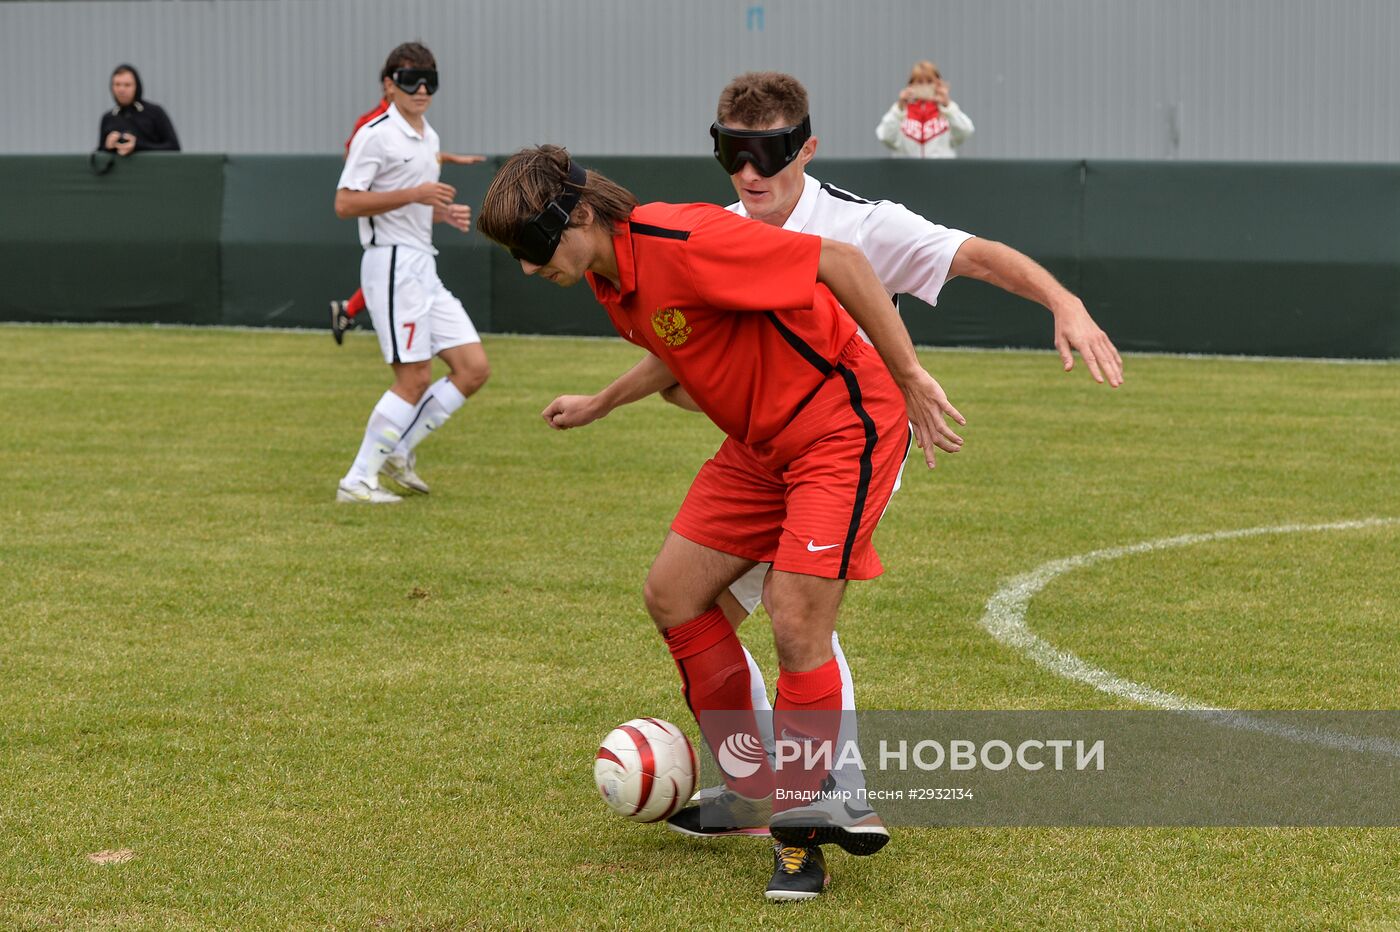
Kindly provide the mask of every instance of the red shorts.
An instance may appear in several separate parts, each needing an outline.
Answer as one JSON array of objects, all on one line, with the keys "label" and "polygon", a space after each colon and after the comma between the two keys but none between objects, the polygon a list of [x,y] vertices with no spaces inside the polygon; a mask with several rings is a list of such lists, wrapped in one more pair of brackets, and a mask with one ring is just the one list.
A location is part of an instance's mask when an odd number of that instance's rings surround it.
[{"label": "red shorts", "polygon": [[884,571],[870,539],[897,485],[912,438],[904,399],[875,350],[857,336],[843,352],[831,374],[793,420],[772,441],[750,446],[729,438],[699,472],[670,528],[677,534],[707,547],[760,562],[771,562],[776,570],[828,578],[870,579]]}]

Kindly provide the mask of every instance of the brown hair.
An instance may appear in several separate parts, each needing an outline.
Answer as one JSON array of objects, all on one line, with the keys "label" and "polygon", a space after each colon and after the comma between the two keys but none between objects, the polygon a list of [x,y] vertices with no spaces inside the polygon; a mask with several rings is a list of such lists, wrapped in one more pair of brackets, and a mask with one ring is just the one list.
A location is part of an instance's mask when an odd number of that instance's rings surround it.
[{"label": "brown hair", "polygon": [[392,78],[395,71],[401,68],[436,70],[436,62],[432,53],[422,44],[418,42],[408,42],[397,46],[388,56],[381,74],[381,79]]},{"label": "brown hair", "polygon": [[809,114],[808,92],[797,79],[788,74],[770,71],[745,73],[733,79],[721,93],[717,109],[717,121],[723,125],[757,127],[778,121],[786,125],[795,125]]},{"label": "brown hair", "polygon": [[[496,174],[485,195],[477,225],[478,230],[492,240],[508,248],[519,246],[519,231],[527,222],[564,191],[571,159],[566,149],[551,144],[524,149],[509,158]],[[609,230],[616,224],[624,222],[639,202],[631,192],[595,171],[588,170],[578,206],[588,205],[593,211],[593,224]],[[572,217],[569,226],[576,225]]]},{"label": "brown hair", "polygon": [[927,60],[921,60],[914,64],[910,73],[908,84],[912,85],[918,83],[931,83],[941,80],[941,74],[934,62]]}]

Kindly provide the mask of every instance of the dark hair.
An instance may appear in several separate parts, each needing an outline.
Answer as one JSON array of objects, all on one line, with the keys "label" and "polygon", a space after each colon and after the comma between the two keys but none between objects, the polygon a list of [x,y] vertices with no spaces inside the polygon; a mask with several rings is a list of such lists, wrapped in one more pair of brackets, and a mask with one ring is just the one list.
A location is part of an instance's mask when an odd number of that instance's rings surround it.
[{"label": "dark hair", "polygon": [[[519,247],[519,231],[552,200],[564,192],[571,159],[566,149],[551,144],[522,150],[509,158],[496,174],[484,197],[477,225],[478,230],[492,240],[508,248]],[[624,222],[639,202],[631,192],[595,171],[588,170],[577,210],[586,204],[593,210],[593,224],[610,230],[615,224]],[[576,225],[571,217],[570,226]]]},{"label": "dark hair", "polygon": [[721,93],[717,109],[717,121],[724,126],[744,125],[752,128],[779,121],[784,125],[797,125],[809,112],[808,92],[797,79],[785,73],[769,71],[745,73],[733,79]]},{"label": "dark hair", "polygon": [[394,72],[401,68],[436,70],[436,62],[434,56],[422,43],[416,41],[401,44],[392,51],[387,58],[381,74],[381,79],[392,78]]},{"label": "dark hair", "polygon": [[122,73],[128,73],[132,75],[136,85],[135,92],[134,101],[139,101],[143,100],[143,88],[140,76],[134,66],[123,62],[115,67],[109,79],[110,86],[110,78]]}]

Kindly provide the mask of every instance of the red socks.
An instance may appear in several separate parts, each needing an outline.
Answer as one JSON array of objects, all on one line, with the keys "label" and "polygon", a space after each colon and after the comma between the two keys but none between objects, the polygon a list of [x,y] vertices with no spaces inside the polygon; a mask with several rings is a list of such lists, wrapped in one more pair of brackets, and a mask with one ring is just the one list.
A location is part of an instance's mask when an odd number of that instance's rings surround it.
[{"label": "red socks", "polygon": [[[836,747],[841,724],[842,682],[838,662],[834,658],[812,671],[796,672],[780,669],[774,715],[774,732],[778,743],[777,794],[774,801],[774,812],[808,804],[820,789],[842,749]],[[804,741],[812,756],[805,752],[796,760],[785,760],[785,753],[791,757],[791,747],[785,748],[783,742]]]},{"label": "red socks", "polygon": [[[722,770],[729,788],[755,800],[769,795],[775,787],[775,775],[764,751],[754,717],[747,663],[735,631],[718,606],[664,633],[665,640],[681,674],[685,698]],[[776,778],[775,812],[811,803],[821,789],[841,750],[837,745],[842,719],[842,683],[839,663],[833,658],[816,669],[799,673],[780,669],[774,715],[774,729],[780,760]],[[793,741],[803,742],[803,751],[795,760],[783,760],[784,753],[791,755]],[[701,716],[709,711],[725,714]]]},{"label": "red socks", "polygon": [[359,312],[365,308],[365,301],[362,289],[357,289],[355,293],[347,300],[344,309],[347,316],[353,319]]},{"label": "red socks", "polygon": [[[701,728],[707,743],[719,762],[729,788],[748,798],[759,799],[769,795],[773,788],[773,775],[754,718],[748,668],[741,644],[732,626],[718,607],[713,607],[698,617],[664,631],[664,639],[680,671],[685,699]],[[839,722],[840,684],[838,673],[836,703]],[[724,712],[728,714],[700,717],[703,712]]]}]

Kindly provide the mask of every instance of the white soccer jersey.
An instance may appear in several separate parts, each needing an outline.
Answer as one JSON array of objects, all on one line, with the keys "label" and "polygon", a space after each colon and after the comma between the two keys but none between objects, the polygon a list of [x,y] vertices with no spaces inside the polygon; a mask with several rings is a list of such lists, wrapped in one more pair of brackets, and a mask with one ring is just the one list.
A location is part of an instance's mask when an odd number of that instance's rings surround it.
[{"label": "white soccer jersey", "polygon": [[[402,190],[440,179],[440,166],[437,158],[440,146],[438,135],[426,121],[421,136],[391,104],[386,112],[355,133],[337,188],[358,191]],[[436,255],[431,239],[433,207],[415,203],[371,217],[358,218],[361,246],[400,246],[421,250]]]},{"label": "white soccer jersey", "polygon": [[[829,184],[822,184],[809,175],[804,175],[804,190],[783,229],[816,235],[857,246],[865,255],[889,294],[911,293],[932,306],[936,303],[958,249],[972,234],[938,225],[891,201],[869,201]],[[742,216],[749,216],[741,201],[727,208]]]}]

